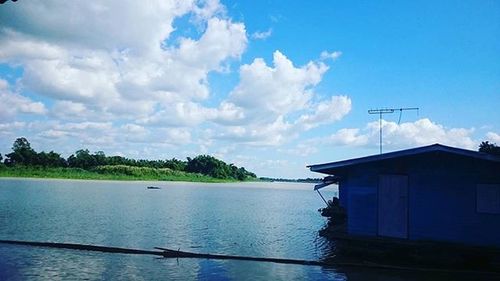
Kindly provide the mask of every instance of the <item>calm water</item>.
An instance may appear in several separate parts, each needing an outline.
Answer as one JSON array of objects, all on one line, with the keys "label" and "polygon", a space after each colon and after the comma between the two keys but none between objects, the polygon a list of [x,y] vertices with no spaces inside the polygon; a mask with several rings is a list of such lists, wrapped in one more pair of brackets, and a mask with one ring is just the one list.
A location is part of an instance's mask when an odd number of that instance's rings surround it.
[{"label": "calm water", "polygon": [[[0,179],[0,239],[44,241],[91,244],[132,248],[151,249],[156,246],[195,252],[304,259],[318,259],[330,254],[331,245],[316,234],[326,221],[315,211],[325,203],[311,190],[312,184],[271,183],[218,184],[49,180]],[[363,271],[359,269],[342,269],[242,261],[220,261],[196,259],[160,259],[155,257],[27,247],[0,244],[0,280],[98,280],[102,279],[167,280],[367,280],[418,280],[413,272]],[[146,190],[147,185],[161,185],[161,190]],[[334,191],[325,191],[324,195],[330,197],[334,195]],[[430,276],[438,280],[447,276]]]}]

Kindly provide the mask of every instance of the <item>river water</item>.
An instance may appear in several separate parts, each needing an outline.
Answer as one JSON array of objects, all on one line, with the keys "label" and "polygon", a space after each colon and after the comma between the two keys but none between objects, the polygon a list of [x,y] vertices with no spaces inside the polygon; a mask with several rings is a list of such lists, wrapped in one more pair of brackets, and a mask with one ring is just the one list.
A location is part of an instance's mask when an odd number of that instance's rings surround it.
[{"label": "river water", "polygon": [[[316,210],[325,204],[312,189],[312,184],[280,183],[238,183],[216,184],[164,182],[82,181],[76,180],[0,179],[0,239],[76,243],[144,249],[162,247],[193,252],[315,260],[331,255],[332,244],[318,236],[318,230],[324,226],[325,221]],[[245,261],[223,261],[200,259],[163,259],[152,256],[114,254],[58,249],[38,248],[0,244],[0,280],[355,280],[410,280],[419,277],[411,272],[368,271],[357,268],[344,269]],[[330,198],[335,194],[335,190],[325,190],[324,196]],[[145,189],[149,185],[161,186],[159,190]]]}]

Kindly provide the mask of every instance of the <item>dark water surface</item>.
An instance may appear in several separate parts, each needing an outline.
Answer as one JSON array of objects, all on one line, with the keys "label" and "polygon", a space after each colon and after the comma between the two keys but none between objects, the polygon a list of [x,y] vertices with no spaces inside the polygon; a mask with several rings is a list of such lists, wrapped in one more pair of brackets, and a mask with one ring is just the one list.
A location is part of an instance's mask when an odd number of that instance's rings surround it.
[{"label": "dark water surface", "polygon": [[[0,179],[0,239],[77,243],[145,249],[151,249],[156,246],[195,252],[317,260],[330,254],[331,245],[316,234],[326,221],[316,211],[325,204],[312,190],[312,184],[274,183],[208,184],[196,183],[90,181],[61,180]],[[225,280],[417,280],[421,278],[437,280],[450,279],[448,275],[429,275],[420,273],[371,270],[330,268],[243,261],[222,261],[198,259],[160,259],[153,256],[144,256],[29,247],[0,244],[0,280]],[[148,185],[161,186],[161,190],[147,190]],[[324,196],[332,197],[335,191],[325,191]],[[460,280],[472,280],[465,276],[461,276]]]}]

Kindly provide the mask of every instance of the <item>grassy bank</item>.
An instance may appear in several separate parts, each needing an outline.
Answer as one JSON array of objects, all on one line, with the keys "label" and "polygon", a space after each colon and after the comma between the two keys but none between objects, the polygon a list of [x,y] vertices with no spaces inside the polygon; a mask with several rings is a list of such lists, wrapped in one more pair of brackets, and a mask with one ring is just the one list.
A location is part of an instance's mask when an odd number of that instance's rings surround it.
[{"label": "grassy bank", "polygon": [[7,167],[0,164],[0,177],[40,178],[75,179],[102,180],[128,180],[161,181],[175,181],[198,182],[233,182],[234,180],[214,178],[200,174],[177,171],[166,168],[157,169],[155,168],[127,166],[123,165],[107,166],[99,166],[91,170],[87,170],[76,168],[62,168],[40,167],[31,167],[23,166]]}]

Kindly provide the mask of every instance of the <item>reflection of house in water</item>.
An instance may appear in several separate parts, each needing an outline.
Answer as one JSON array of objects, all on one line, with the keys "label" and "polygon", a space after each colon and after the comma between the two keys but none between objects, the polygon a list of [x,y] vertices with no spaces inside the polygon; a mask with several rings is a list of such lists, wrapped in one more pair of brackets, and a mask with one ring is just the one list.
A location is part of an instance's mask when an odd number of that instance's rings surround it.
[{"label": "reflection of house in water", "polygon": [[453,242],[462,244],[500,247],[500,157],[483,153],[435,144],[428,146],[348,160],[308,166],[311,171],[332,175],[339,177],[339,195],[340,203],[347,211],[347,233],[355,235],[391,237],[412,240],[425,240]]}]

